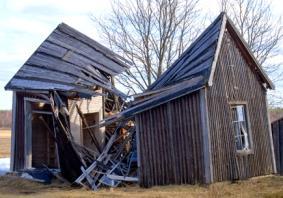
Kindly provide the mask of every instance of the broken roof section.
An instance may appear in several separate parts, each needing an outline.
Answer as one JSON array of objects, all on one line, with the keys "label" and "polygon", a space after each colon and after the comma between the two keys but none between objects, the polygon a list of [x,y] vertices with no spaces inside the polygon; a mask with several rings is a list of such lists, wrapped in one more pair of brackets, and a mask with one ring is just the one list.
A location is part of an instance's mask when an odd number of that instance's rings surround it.
[{"label": "broken roof section", "polygon": [[43,91],[56,90],[66,92],[73,92],[90,96],[96,95],[95,88],[98,86],[110,91],[121,97],[125,97],[125,95],[113,87],[109,79],[110,76],[114,76],[121,73],[129,68],[127,60],[108,49],[95,41],[69,26],[63,23],[61,23],[48,37],[39,47],[19,70],[6,86],[5,90]]}]

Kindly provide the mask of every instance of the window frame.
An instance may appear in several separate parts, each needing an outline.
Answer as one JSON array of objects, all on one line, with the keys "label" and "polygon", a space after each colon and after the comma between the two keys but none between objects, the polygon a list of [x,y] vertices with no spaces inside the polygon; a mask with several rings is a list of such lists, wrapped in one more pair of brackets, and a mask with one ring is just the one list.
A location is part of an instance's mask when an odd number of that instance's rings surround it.
[{"label": "window frame", "polygon": [[246,150],[238,150],[236,146],[236,153],[240,155],[245,155],[254,154],[254,148],[252,132],[250,118],[249,114],[249,110],[248,103],[245,101],[231,101],[233,102],[229,102],[230,108],[230,112],[231,124],[233,131],[234,142],[236,145],[235,138],[235,132],[234,128],[233,123],[232,109],[239,105],[243,105],[245,110],[245,115],[247,126],[248,134],[248,138],[250,146],[249,146],[250,148]]}]

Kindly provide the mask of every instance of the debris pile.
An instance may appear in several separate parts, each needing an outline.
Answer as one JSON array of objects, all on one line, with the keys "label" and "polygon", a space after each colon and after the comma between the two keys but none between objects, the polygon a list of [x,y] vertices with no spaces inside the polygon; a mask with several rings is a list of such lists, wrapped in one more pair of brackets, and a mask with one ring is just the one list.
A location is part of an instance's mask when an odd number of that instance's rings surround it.
[{"label": "debris pile", "polygon": [[[115,187],[124,182],[138,182],[137,171],[137,160],[136,137],[134,123],[131,121],[116,122],[113,128],[113,121],[110,128],[106,132],[106,136],[107,142],[103,148],[100,147],[95,138],[95,136],[91,136],[93,144],[97,147],[98,154],[97,157],[93,156],[85,147],[74,142],[68,123],[69,118],[68,117],[69,113],[64,102],[58,93],[55,91],[50,94],[49,99],[51,103],[52,110],[55,122],[54,123],[54,134],[52,134],[57,144],[61,171],[63,177],[70,181],[90,188],[96,191],[101,185]],[[76,107],[89,133],[92,134],[92,129],[98,126],[89,126],[78,106]]]}]

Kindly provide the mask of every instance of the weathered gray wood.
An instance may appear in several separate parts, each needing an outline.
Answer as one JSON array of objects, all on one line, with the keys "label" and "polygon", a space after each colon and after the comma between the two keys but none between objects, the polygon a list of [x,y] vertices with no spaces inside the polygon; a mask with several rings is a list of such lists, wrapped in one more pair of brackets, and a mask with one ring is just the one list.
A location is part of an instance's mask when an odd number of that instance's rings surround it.
[{"label": "weathered gray wood", "polygon": [[24,107],[25,125],[25,131],[24,129],[25,134],[24,138],[25,138],[24,142],[25,148],[24,146],[25,150],[24,152],[25,158],[25,168],[27,168],[27,169],[32,167],[32,115],[31,106],[30,102],[26,101],[24,103]]},{"label": "weathered gray wood", "polygon": [[121,72],[125,69],[115,62],[107,58],[102,54],[85,44],[71,37],[69,37],[65,35],[59,34],[61,33],[56,30],[48,37],[48,41],[49,41],[77,53],[92,61],[105,66],[114,71],[119,72]]},{"label": "weathered gray wood", "polygon": [[201,127],[199,96],[199,92],[197,91],[190,94],[138,114],[135,117],[138,122],[136,122],[136,130],[140,131],[138,136],[140,139],[140,149],[141,157],[139,173],[139,184],[144,187],[148,187],[156,185],[181,184],[193,184],[203,182],[204,177],[203,164],[203,154],[202,150],[203,146]]},{"label": "weathered gray wood", "polygon": [[88,90],[90,89],[85,89],[72,86],[55,83],[45,82],[40,81],[36,80],[27,80],[23,79],[13,78],[11,82],[10,80],[10,87],[13,89],[20,89],[24,86],[26,90],[51,90],[68,91],[72,91],[76,92],[76,91],[90,95],[91,95],[95,96],[97,92],[93,91]]},{"label": "weathered gray wood", "polygon": [[[249,65],[246,58],[243,55],[229,31],[226,31],[223,38],[223,41],[216,68],[212,86],[208,88],[208,97],[209,121],[211,138],[213,170],[213,175],[214,181],[219,181],[232,180],[251,177],[260,175],[271,174],[273,171],[273,165],[268,128],[268,123],[266,107],[266,96],[265,90],[262,86],[262,82],[259,80],[257,75]],[[231,102],[236,102],[243,101],[248,105],[249,120],[251,127],[251,131],[254,147],[254,152],[243,154],[238,154],[235,143],[235,137],[233,132],[233,128],[230,108]]]},{"label": "weathered gray wood", "polygon": [[68,52],[68,49],[62,47],[54,44],[50,42],[49,43],[47,39],[45,42],[43,42],[37,50],[37,52],[46,53],[44,54],[49,54],[56,57],[61,58]]},{"label": "weathered gray wood", "polygon": [[210,77],[209,75],[208,84],[210,86],[212,86],[213,78],[217,62],[220,51],[221,46],[223,38],[224,33],[226,26],[227,18],[225,13],[223,16],[221,27],[221,29],[219,34],[219,38],[218,38],[216,50],[213,61],[211,68]]},{"label": "weathered gray wood", "polygon": [[249,47],[249,46],[241,35],[237,29],[234,24],[228,16],[227,18],[229,28],[230,27],[231,27],[230,31],[232,31],[236,34],[238,39],[240,39],[241,43],[244,47],[244,50],[246,50],[248,54],[251,58],[255,64],[256,68],[260,71],[259,74],[267,84],[268,85],[270,89],[275,89],[275,87],[274,85],[265,72],[262,68],[258,61],[257,60],[254,56]]},{"label": "weathered gray wood", "polygon": [[[49,111],[44,111],[36,110],[32,110],[32,113],[39,114],[53,115],[53,113]],[[45,122],[45,120],[42,121]],[[48,126],[47,123],[46,126]]]},{"label": "weathered gray wood", "polygon": [[15,157],[15,146],[16,140],[15,136],[16,130],[16,123],[17,125],[16,121],[17,121],[16,119],[17,115],[16,117],[17,101],[17,95],[15,91],[13,91],[12,109],[12,120],[11,137],[11,146],[10,150],[11,148],[10,161],[10,171],[15,171],[15,165],[14,167]]},{"label": "weathered gray wood", "polygon": [[[93,88],[97,86],[101,87],[123,98],[126,96],[124,94],[113,87],[109,80],[110,76],[116,75],[126,70],[128,66],[123,58],[117,55],[110,50],[89,38],[72,28],[64,24],[60,24],[32,55],[11,81],[6,85],[5,89],[37,91],[57,89],[55,90],[63,91],[67,94],[83,93],[89,95],[93,94]],[[31,85],[27,83],[33,83]]]},{"label": "weathered gray wood", "polygon": [[205,177],[204,181],[208,184],[213,182],[213,166],[211,157],[212,153],[211,149],[211,145],[210,130],[208,113],[207,100],[207,92],[206,88],[204,88],[200,90],[200,104],[201,120],[202,134],[203,142],[203,146],[204,166],[204,172]]},{"label": "weathered gray wood", "polygon": [[202,53],[203,50],[207,49],[208,43],[213,43],[218,38],[217,36],[219,32],[221,23],[222,15],[220,15],[197,39],[196,39],[196,41],[192,44],[191,44],[189,48],[173,63],[171,67],[170,67],[162,74],[160,78],[153,83],[150,87],[150,89],[156,89],[161,87],[173,76],[181,71],[181,70],[186,64],[183,63],[188,62],[196,58],[198,54]]},{"label": "weathered gray wood", "polygon": [[268,105],[267,96],[265,96],[266,98],[265,97],[266,103],[266,109],[268,129],[270,142],[271,151],[272,157],[273,169],[274,173],[277,173],[278,171],[276,165],[275,153],[274,148],[274,144],[272,136],[272,131],[271,126],[270,117],[268,109]]},{"label": "weathered gray wood", "polygon": [[[140,131],[139,127],[137,127],[136,130],[136,139],[137,155],[137,159],[138,171],[141,164],[141,159],[140,144]],[[137,126],[139,126],[139,117],[136,116],[135,119],[135,125]]]},{"label": "weathered gray wood", "polygon": [[108,174],[106,175],[109,179],[116,180],[131,182],[138,182],[138,177],[133,177],[121,176],[112,174]]},{"label": "weathered gray wood", "polygon": [[92,47],[106,55],[107,57],[113,59],[113,60],[118,62],[124,67],[128,68],[128,64],[127,66],[124,62],[130,63],[129,61],[110,50],[104,46],[100,44],[94,40],[81,33],[67,25],[63,23],[59,25],[58,28],[60,31],[65,33],[78,39],[78,40],[88,44],[92,46]]},{"label": "weathered gray wood", "polygon": [[[98,81],[90,77],[91,75],[88,70],[85,69],[87,68],[83,68],[80,66],[70,63],[54,57],[43,54],[38,53],[30,58],[26,63],[28,65],[35,66],[37,67],[64,73],[72,76],[79,77],[83,79],[92,83],[99,83],[100,86],[102,84],[98,82]],[[110,83],[106,82],[104,86],[108,83],[108,86],[110,86]]]},{"label": "weathered gray wood", "polygon": [[[69,75],[65,73],[47,69],[45,68],[41,68],[33,66],[28,65],[24,65],[22,68],[16,75],[20,77],[35,77],[53,81],[61,81],[64,83],[74,84],[78,85],[80,82],[80,84],[89,86],[93,87],[95,85],[91,82],[78,77],[72,76],[74,75]],[[57,77],[60,76],[60,78]]]}]

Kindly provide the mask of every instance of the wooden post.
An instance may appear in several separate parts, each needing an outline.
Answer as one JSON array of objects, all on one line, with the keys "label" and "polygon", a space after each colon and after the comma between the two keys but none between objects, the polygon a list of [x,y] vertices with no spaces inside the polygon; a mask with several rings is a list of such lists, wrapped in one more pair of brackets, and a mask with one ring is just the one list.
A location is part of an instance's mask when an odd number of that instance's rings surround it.
[{"label": "wooden post", "polygon": [[32,166],[32,117],[31,104],[29,101],[25,100],[24,103],[24,108],[25,124],[24,145],[25,150],[24,151],[24,159],[25,163],[24,168],[31,168]]},{"label": "wooden post", "polygon": [[16,120],[17,114],[16,116],[17,112],[17,92],[15,91],[13,91],[12,109],[12,122],[11,139],[11,145],[10,164],[10,171],[15,171],[15,143],[16,124],[17,118]]},{"label": "wooden post", "polygon": [[268,131],[269,129],[268,133],[269,131],[270,144],[272,157],[273,171],[275,173],[277,173],[277,170],[275,158],[274,146],[272,134],[270,119],[268,109],[268,104],[266,94],[265,92],[266,109],[266,112],[268,121],[267,125],[268,123]]},{"label": "wooden post", "polygon": [[139,128],[141,123],[139,121],[139,116],[141,115],[137,115],[135,116],[135,120],[136,136],[136,142],[137,154],[137,158],[138,174],[138,178],[140,175],[140,170],[141,160],[140,145],[140,132]]},{"label": "wooden post", "polygon": [[209,121],[207,105],[207,89],[206,87],[200,90],[200,101],[201,121],[202,133],[203,143],[203,147],[204,167],[204,181],[207,185],[208,184],[213,182],[213,171],[212,167],[213,167],[212,163],[211,154],[211,143],[210,134]]}]

